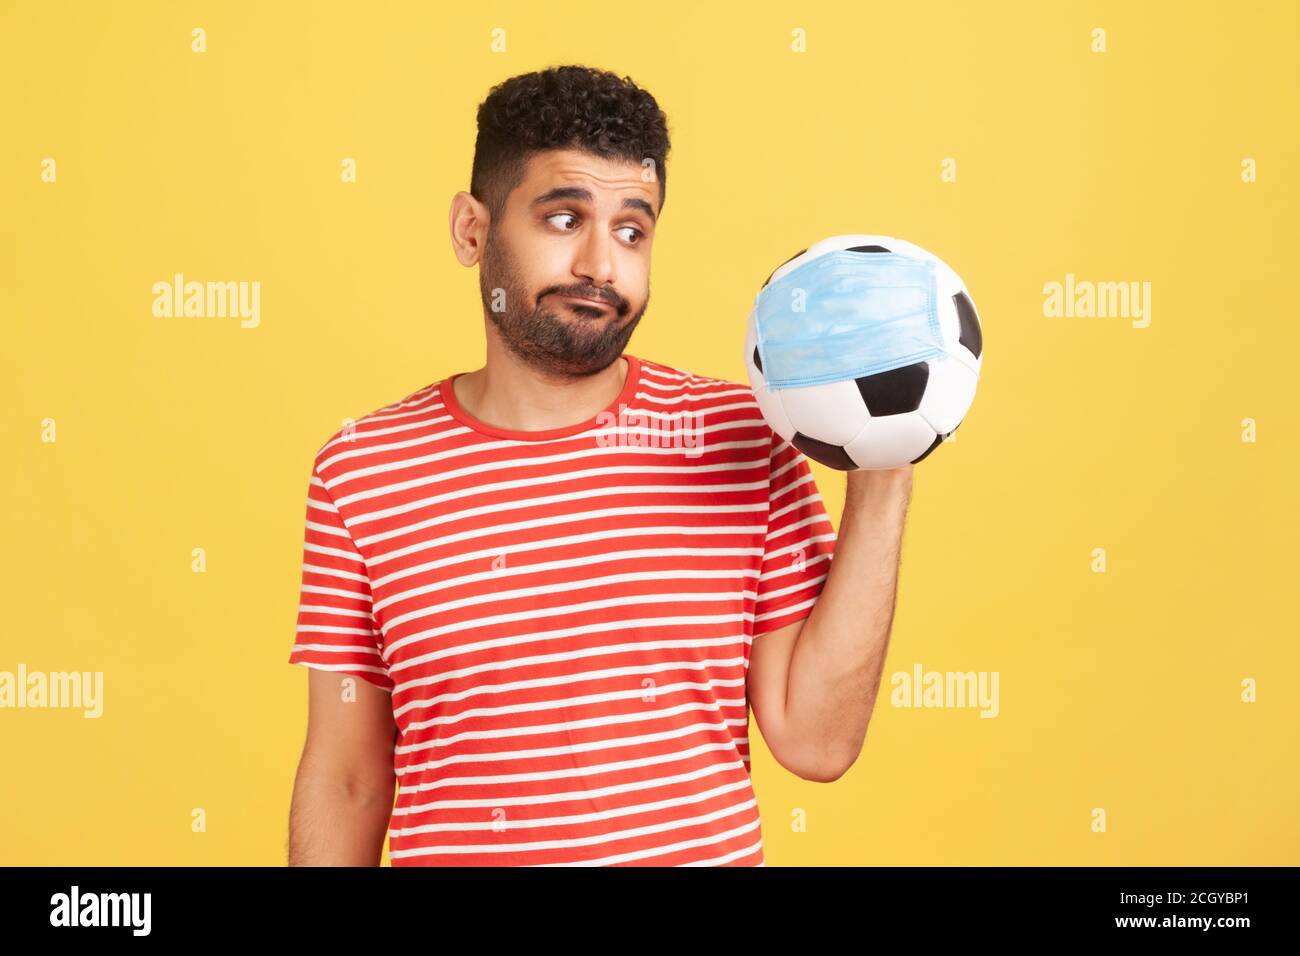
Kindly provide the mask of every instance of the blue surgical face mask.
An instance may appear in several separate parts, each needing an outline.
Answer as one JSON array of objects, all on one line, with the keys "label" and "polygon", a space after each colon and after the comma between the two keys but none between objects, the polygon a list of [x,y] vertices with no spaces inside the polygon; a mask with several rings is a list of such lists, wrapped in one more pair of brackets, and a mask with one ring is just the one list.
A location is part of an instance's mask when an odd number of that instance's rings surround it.
[{"label": "blue surgical face mask", "polygon": [[755,325],[763,379],[771,388],[796,387],[857,378],[938,357],[945,353],[936,306],[936,279],[932,262],[893,253],[868,253],[841,250],[829,252],[803,264],[761,290],[756,299]]}]

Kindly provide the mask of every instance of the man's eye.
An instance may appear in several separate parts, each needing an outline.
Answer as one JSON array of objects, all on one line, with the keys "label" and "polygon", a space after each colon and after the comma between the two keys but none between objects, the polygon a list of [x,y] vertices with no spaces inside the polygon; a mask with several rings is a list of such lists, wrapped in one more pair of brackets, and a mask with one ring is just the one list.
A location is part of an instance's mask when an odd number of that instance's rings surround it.
[{"label": "man's eye", "polygon": [[[625,241],[633,245],[637,245],[644,237],[644,233],[636,227],[628,226],[618,228],[620,232],[625,231],[630,232],[632,235],[625,237]],[[553,221],[561,219],[565,219],[572,220],[576,223],[578,219],[576,215],[569,213],[557,213],[550,216],[546,217],[547,221]],[[568,229],[561,227],[561,231],[573,231],[572,229]]]}]

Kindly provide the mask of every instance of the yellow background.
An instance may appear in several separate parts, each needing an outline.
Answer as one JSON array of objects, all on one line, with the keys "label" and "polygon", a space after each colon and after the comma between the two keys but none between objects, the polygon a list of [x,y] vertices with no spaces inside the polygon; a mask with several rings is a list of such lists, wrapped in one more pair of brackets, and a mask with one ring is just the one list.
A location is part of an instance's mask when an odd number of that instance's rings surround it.
[{"label": "yellow background", "polygon": [[[0,7],[0,222],[5,533],[0,669],[104,671],[105,712],[0,710],[4,771],[0,861],[9,864],[283,864],[290,791],[305,728],[307,672],[286,662],[293,639],[307,480],[315,451],[341,424],[483,360],[478,275],[454,262],[446,230],[450,196],[468,185],[477,103],[504,77],[570,61],[626,73],[657,97],[671,124],[667,203],[655,246],[651,304],[628,351],[704,374],[743,382],[742,325],[759,282],[810,241],[849,231],[899,235],[932,250],[961,272],[982,315],[986,348],[980,393],[957,439],[917,467],[886,678],[858,765],[836,784],[805,783],[776,766],[750,723],[768,864],[1300,864],[1300,666],[1295,619],[1298,144],[1300,15],[1294,3],[1014,3],[654,4],[144,3],[100,5],[43,0]],[[261,281],[261,322],[153,318],[151,285],[178,272],[197,280]],[[889,675],[924,669],[999,672],[1001,715],[891,707]],[[1043,285],[1076,279],[1152,283],[1152,323],[1043,316]],[[819,487],[838,526],[844,476],[816,465]],[[358,183],[339,181],[344,156],[358,160]],[[1242,679],[1258,681],[1258,702],[1241,702]],[[790,51],[793,28],[807,30],[807,53]],[[940,181],[943,158],[957,160],[957,183]],[[492,28],[506,30],[507,52],[490,52]],[[44,158],[57,160],[57,183],[40,182]],[[206,29],[207,53],[191,52],[193,28]],[[206,549],[207,573],[191,572],[193,548]],[[1244,157],[1257,160],[1258,182],[1241,181]],[[40,441],[42,419],[57,422],[57,443]],[[1258,442],[1240,439],[1246,417],[1258,421]],[[1092,832],[1092,808],[1106,810],[1107,832]],[[1090,51],[1095,27],[1106,29],[1106,53]],[[191,832],[193,809],[206,811],[207,832]],[[1106,573],[1090,570],[1097,547],[1107,549]]]}]

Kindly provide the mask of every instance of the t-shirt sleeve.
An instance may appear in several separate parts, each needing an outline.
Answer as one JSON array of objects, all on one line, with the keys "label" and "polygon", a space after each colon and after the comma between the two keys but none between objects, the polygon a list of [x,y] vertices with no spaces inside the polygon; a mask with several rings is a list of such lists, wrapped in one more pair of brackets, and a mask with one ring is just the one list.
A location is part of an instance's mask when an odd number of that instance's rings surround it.
[{"label": "t-shirt sleeve", "polygon": [[809,615],[824,585],[833,557],[836,535],[818,490],[807,458],[786,440],[773,433],[770,455],[769,509],[764,557],[758,583],[753,633],[754,637],[800,621]]},{"label": "t-shirt sleeve", "polygon": [[380,651],[381,637],[372,615],[372,594],[366,565],[330,494],[314,466],[308,488],[300,594],[295,641],[288,662],[356,676],[391,692],[394,685]]}]

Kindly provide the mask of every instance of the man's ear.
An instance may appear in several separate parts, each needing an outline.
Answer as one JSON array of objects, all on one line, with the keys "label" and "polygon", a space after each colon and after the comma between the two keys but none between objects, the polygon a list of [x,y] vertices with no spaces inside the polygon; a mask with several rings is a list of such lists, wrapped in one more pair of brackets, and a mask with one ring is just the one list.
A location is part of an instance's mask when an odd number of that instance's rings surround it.
[{"label": "man's ear", "polygon": [[490,213],[486,206],[467,191],[461,190],[453,196],[449,212],[449,225],[454,253],[461,264],[468,267],[478,263],[482,257],[484,245],[490,222]]}]

